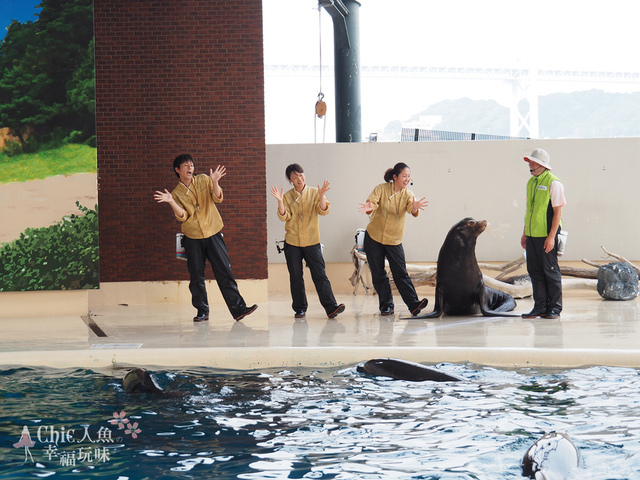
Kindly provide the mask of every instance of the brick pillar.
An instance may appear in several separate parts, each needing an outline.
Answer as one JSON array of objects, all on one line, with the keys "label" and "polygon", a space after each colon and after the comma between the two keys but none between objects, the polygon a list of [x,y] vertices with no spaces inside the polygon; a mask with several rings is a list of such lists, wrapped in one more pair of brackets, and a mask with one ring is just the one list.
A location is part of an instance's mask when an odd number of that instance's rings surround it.
[{"label": "brick pillar", "polygon": [[152,196],[155,190],[167,188],[170,192],[179,181],[172,171],[172,161],[179,153],[190,153],[195,157],[197,173],[205,173],[219,164],[227,166],[227,174],[220,183],[226,197],[218,207],[225,223],[224,233],[236,279],[267,279],[266,186],[262,17],[262,0],[191,0],[187,2],[163,2],[140,0],[95,0],[95,47],[100,235],[100,273],[102,282],[188,280],[186,264],[175,259],[175,235],[180,228],[168,205],[155,203]]}]

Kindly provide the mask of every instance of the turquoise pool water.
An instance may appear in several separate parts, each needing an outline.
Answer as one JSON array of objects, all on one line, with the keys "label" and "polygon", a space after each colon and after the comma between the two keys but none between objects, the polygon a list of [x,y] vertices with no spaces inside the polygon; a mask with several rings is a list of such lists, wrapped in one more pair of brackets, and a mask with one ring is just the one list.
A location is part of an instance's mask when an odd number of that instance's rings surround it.
[{"label": "turquoise pool water", "polygon": [[364,376],[353,368],[254,372],[246,373],[188,369],[179,372],[155,371],[159,383],[172,394],[162,396],[123,393],[120,380],[127,370],[63,370],[28,368],[0,370],[0,478],[105,478],[109,479],[204,478],[277,479],[302,478],[327,479],[521,479],[520,462],[527,448],[546,431],[559,430],[567,432],[581,451],[584,467],[571,473],[570,479],[640,479],[640,375],[636,369],[597,367],[562,371],[500,370],[478,366],[443,364],[438,367],[467,379],[458,383],[416,383]]}]

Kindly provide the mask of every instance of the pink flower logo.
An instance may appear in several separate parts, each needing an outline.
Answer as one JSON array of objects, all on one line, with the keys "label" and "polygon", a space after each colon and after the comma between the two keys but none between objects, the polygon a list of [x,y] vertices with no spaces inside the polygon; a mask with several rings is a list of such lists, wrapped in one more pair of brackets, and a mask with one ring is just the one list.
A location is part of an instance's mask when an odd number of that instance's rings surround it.
[{"label": "pink flower logo", "polygon": [[141,433],[141,429],[137,427],[139,426],[137,422],[132,423],[134,424],[130,424],[129,428],[125,429],[125,434],[130,434],[133,439],[137,438],[138,434]]},{"label": "pink flower logo", "polygon": [[109,420],[109,424],[118,425],[118,429],[125,429],[124,433],[131,436],[135,440],[141,432],[138,422],[131,423],[131,422],[126,416],[126,411],[121,411],[120,413],[116,412],[113,413],[113,419]]},{"label": "pink flower logo", "polygon": [[125,418],[126,414],[125,410],[120,412],[121,413],[114,412],[113,415],[114,419],[113,419],[108,422],[114,425],[118,424],[118,429],[124,429],[129,422],[129,419]]}]

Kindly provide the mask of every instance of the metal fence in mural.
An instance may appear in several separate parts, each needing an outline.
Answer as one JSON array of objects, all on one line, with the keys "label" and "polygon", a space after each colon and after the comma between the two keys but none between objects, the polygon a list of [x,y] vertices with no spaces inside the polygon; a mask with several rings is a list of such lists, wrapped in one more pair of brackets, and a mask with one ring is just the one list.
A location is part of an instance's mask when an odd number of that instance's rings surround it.
[{"label": "metal fence in mural", "polygon": [[88,289],[99,287],[98,228],[96,173],[96,141],[93,6],[92,0],[64,0],[58,1],[22,0],[8,5],[12,10],[0,13],[0,152],[0,255],[0,292],[9,291]]}]

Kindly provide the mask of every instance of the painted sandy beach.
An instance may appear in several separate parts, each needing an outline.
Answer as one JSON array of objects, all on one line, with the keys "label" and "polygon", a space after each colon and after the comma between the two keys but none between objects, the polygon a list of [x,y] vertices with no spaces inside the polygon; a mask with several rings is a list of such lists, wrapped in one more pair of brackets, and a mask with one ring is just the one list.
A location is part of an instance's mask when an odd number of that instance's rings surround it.
[{"label": "painted sandy beach", "polygon": [[97,185],[95,173],[82,173],[68,176],[60,175],[40,180],[33,180],[25,182],[17,182],[0,185],[0,204],[3,208],[0,212],[0,243],[6,243],[17,239],[26,228],[34,228],[47,227],[60,221],[64,215],[80,214],[75,201],[86,207],[93,209],[97,201]]}]

